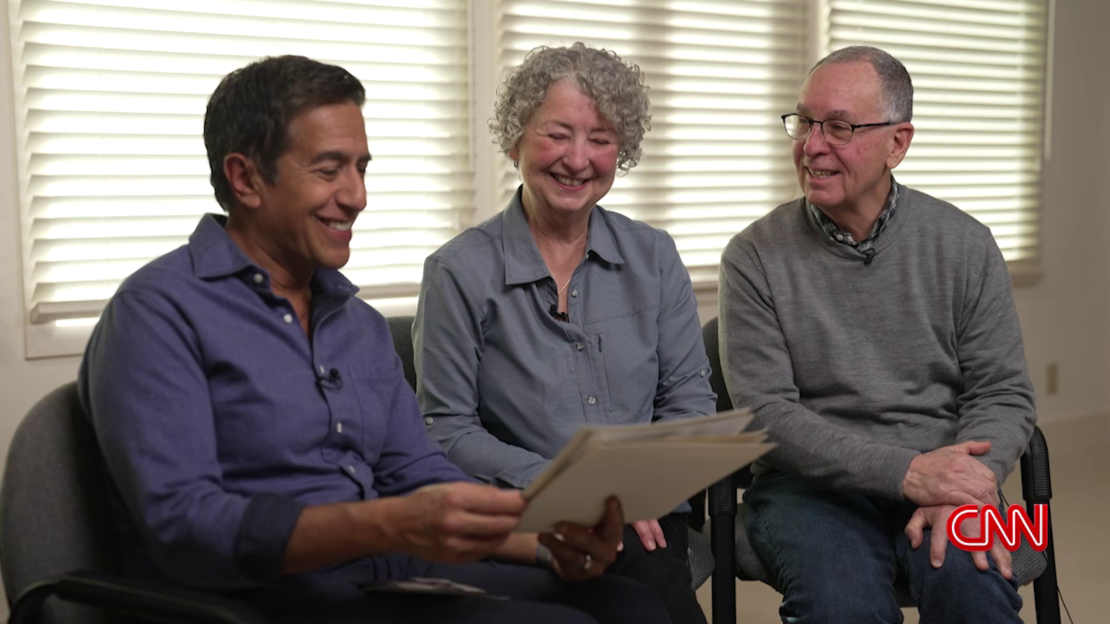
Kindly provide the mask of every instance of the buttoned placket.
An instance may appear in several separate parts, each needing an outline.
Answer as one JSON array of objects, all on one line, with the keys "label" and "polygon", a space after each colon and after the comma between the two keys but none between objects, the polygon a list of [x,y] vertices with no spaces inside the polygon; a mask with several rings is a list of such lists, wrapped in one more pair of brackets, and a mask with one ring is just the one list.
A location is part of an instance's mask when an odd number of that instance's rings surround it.
[{"label": "buttoned placket", "polygon": [[601,399],[598,377],[605,374],[603,369],[598,369],[595,360],[596,354],[591,352],[598,348],[582,328],[584,303],[579,285],[583,279],[583,273],[587,270],[586,263],[589,257],[588,252],[571,278],[567,310],[570,321],[560,323],[573,357],[579,394],[586,423],[604,423],[603,412],[604,405]]}]

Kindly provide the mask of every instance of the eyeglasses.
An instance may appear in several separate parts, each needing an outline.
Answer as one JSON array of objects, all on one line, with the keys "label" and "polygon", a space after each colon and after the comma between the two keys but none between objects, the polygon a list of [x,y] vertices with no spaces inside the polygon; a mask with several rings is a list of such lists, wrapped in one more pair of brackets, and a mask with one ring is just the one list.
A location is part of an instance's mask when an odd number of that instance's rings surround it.
[{"label": "eyeglasses", "polygon": [[825,140],[829,145],[838,147],[846,145],[850,142],[857,128],[895,125],[900,122],[887,122],[863,124],[853,124],[840,120],[826,120],[820,121],[809,118],[796,113],[781,115],[787,135],[795,141],[803,141],[807,139],[815,125],[820,126]]}]

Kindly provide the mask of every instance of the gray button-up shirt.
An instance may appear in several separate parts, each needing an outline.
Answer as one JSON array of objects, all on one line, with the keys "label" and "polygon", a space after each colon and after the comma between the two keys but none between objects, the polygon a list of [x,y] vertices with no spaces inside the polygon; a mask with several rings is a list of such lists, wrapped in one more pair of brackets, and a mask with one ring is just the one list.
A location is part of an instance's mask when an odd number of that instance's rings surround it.
[{"label": "gray button-up shirt", "polygon": [[446,448],[449,459],[480,480],[511,487],[526,487],[582,425],[639,424],[714,413],[715,397],[708,380],[709,370],[690,279],[671,238],[665,233],[595,205],[590,220],[586,255],[569,282],[569,322],[556,321],[551,312],[558,290],[535,243],[525,219],[518,191],[505,211],[453,239],[426,261],[419,308],[413,330],[419,399],[428,431]]}]

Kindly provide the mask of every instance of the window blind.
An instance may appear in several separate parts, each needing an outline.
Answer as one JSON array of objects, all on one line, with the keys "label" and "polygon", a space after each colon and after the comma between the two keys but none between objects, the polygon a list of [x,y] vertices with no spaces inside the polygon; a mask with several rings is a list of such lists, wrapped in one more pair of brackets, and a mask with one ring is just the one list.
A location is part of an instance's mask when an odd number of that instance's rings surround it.
[{"label": "window blind", "polygon": [[[772,208],[798,195],[788,140],[777,117],[795,107],[798,88],[806,72],[806,0],[642,1],[502,0],[497,17],[498,64],[502,69],[518,65],[526,52],[538,45],[568,45],[576,41],[612,50],[645,71],[651,101],[652,129],[645,137],[641,162],[626,177],[619,177],[601,205],[670,232],[696,287],[715,288],[720,254],[729,238]],[[503,207],[520,181],[516,172],[503,157],[498,192]]]},{"label": "window blind", "polygon": [[912,76],[915,90],[914,115],[915,137],[905,160],[895,173],[899,181],[952,203],[990,227],[1017,281],[1035,278],[1040,268],[1040,217],[1046,69],[1047,0],[829,0],[828,50],[861,44],[882,47],[904,63]]},{"label": "window blind", "polygon": [[[416,294],[425,256],[459,231],[474,205],[470,137],[467,0],[320,1],[298,0],[113,0],[97,2],[37,0],[10,0],[21,221],[23,226],[25,299],[32,328],[65,319],[97,316],[122,279],[153,258],[185,243],[203,212],[220,212],[210,186],[201,129],[207,100],[223,75],[265,55],[298,54],[345,67],[361,80],[367,89],[366,127],[373,160],[367,174],[368,206],[357,221],[350,262],[344,271],[368,298]],[[29,334],[29,355],[36,351]]]}]

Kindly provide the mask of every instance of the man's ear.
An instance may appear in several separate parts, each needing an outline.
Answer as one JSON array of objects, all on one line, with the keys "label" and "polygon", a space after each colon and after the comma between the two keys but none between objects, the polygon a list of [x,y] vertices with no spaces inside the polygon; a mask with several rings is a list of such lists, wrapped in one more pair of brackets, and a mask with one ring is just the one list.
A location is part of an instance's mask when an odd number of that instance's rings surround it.
[{"label": "man's ear", "polygon": [[265,182],[263,177],[252,159],[240,153],[231,153],[224,157],[223,163],[224,175],[229,182],[237,203],[246,208],[259,208],[262,200],[260,193]]},{"label": "man's ear", "polygon": [[887,168],[892,170],[898,166],[904,158],[907,152],[914,135],[914,128],[912,123],[905,122],[896,125],[891,139],[890,148],[890,152],[886,162]]}]

